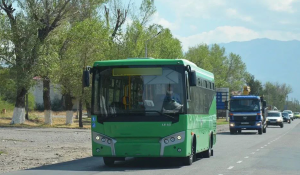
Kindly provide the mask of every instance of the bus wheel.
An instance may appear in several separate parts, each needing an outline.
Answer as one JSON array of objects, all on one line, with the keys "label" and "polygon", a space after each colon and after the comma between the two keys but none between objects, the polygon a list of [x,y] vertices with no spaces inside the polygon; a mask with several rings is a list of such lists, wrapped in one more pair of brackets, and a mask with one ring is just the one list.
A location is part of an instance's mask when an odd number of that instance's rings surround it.
[{"label": "bus wheel", "polygon": [[210,158],[212,154],[212,141],[210,138],[209,145],[209,149],[203,152],[202,154],[204,158]]},{"label": "bus wheel", "polygon": [[183,158],[183,161],[184,165],[192,165],[193,162],[195,157],[195,149],[196,149],[193,141],[192,143],[191,150],[191,154],[188,156]]},{"label": "bus wheel", "polygon": [[261,135],[262,135],[263,131],[262,133],[263,129],[262,128],[258,130],[258,134]]},{"label": "bus wheel", "polygon": [[114,165],[115,159],[111,157],[103,157],[104,164],[107,166],[113,166]]}]

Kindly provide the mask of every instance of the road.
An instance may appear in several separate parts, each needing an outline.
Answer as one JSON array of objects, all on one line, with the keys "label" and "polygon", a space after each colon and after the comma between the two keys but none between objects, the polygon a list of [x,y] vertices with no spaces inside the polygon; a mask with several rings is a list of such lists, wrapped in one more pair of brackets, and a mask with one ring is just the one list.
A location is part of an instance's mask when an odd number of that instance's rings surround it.
[{"label": "road", "polygon": [[106,167],[103,163],[102,158],[95,158],[91,157],[68,162],[50,165],[27,170],[5,173],[5,175],[72,175],[96,175],[100,174],[113,175],[120,174],[153,175],[191,175],[195,174],[214,175],[256,175],[260,174],[265,175],[300,174],[300,164],[299,160],[300,156],[300,120],[294,120],[293,124],[285,124],[284,128],[276,127],[271,127],[267,128],[267,133],[259,136],[257,132],[247,131],[237,135],[231,135],[227,132],[222,132],[217,135],[217,143],[214,149],[214,156],[207,159],[199,159],[190,166],[182,166],[177,160],[171,159],[163,159],[157,158],[153,159],[145,158],[129,158],[124,162],[119,162],[113,167]]}]

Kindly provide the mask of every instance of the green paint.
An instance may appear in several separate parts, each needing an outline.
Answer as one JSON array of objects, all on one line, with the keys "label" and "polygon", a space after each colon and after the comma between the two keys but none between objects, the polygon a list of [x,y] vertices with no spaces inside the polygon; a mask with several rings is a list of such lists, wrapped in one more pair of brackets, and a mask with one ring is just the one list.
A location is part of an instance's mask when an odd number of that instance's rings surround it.
[{"label": "green paint", "polygon": [[[105,122],[102,124],[94,121],[96,127],[92,127],[92,131],[109,137],[115,140],[114,148],[116,157],[185,157],[191,155],[191,144],[194,136],[196,140],[196,148],[197,152],[208,150],[210,137],[213,136],[213,144],[216,144],[216,127],[217,123],[216,116],[216,98],[214,97],[211,106],[209,103],[210,108],[208,114],[183,114],[179,116],[179,121],[174,123],[170,122],[124,122]],[[158,59],[127,59],[123,60],[98,61],[94,63],[94,67],[110,66],[151,65],[161,66],[162,65],[181,65],[183,66],[190,65],[192,69],[196,71],[198,76],[214,82],[214,76],[213,74],[198,67],[194,64],[186,60]],[[185,138],[183,142],[169,146],[164,147],[163,151],[163,155],[160,155],[162,139],[167,136],[184,131],[185,131]],[[95,136],[92,135],[92,149],[93,156],[105,157],[109,157],[113,156],[111,147],[96,143],[93,140]],[[181,152],[177,151],[181,148]]]}]

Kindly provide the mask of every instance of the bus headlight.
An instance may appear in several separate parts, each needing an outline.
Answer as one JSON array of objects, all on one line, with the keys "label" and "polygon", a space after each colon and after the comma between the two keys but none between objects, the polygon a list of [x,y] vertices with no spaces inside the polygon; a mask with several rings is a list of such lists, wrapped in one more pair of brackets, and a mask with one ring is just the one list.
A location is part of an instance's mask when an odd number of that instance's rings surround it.
[{"label": "bus headlight", "polygon": [[261,126],[261,123],[258,123],[255,125],[260,126]]},{"label": "bus headlight", "polygon": [[96,140],[99,140],[101,138],[98,136],[96,136]]},{"label": "bus headlight", "polygon": [[175,133],[171,135],[167,136],[163,138],[160,138],[162,139],[158,142],[160,142],[162,146],[168,146],[184,142],[185,140],[185,131],[180,131],[182,132]]},{"label": "bus headlight", "polygon": [[236,125],[234,123],[230,123],[230,126],[233,127]]}]

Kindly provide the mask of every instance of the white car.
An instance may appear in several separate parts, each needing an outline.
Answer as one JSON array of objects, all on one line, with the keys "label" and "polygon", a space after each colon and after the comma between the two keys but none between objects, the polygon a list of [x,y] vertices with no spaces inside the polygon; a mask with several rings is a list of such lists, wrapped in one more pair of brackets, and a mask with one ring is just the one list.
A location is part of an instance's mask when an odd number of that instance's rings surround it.
[{"label": "white car", "polygon": [[292,111],[290,110],[286,110],[282,111],[285,112],[289,114],[289,116],[292,120],[293,122],[294,116],[294,115]]},{"label": "white car", "polygon": [[281,112],[277,111],[268,111],[266,120],[267,122],[267,126],[272,125],[276,125],[281,127],[282,129],[283,127],[283,118]]}]

